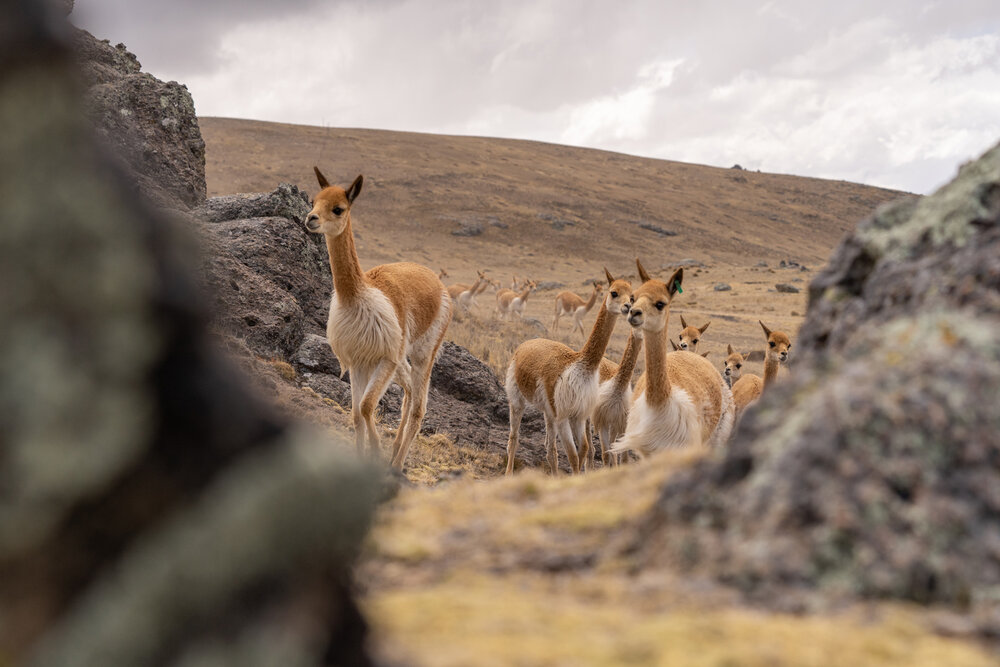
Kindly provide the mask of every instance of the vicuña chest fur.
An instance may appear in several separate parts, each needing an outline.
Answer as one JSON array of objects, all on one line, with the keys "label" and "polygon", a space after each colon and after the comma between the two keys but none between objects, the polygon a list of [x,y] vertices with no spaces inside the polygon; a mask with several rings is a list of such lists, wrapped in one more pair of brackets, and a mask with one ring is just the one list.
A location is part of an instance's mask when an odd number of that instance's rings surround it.
[{"label": "vicu\u00f1a chest fur", "polygon": [[327,329],[327,335],[333,352],[347,368],[373,368],[380,360],[387,359],[397,362],[401,360],[404,353],[403,331],[391,302],[382,291],[367,285],[350,304],[341,303],[336,293],[332,297]]},{"label": "vicu\u00f1a chest fur", "polygon": [[560,375],[556,383],[554,393],[554,399],[557,415],[561,417],[574,418],[584,418],[589,416],[593,411],[598,399],[599,383],[598,369],[588,369],[580,360],[569,365]]}]

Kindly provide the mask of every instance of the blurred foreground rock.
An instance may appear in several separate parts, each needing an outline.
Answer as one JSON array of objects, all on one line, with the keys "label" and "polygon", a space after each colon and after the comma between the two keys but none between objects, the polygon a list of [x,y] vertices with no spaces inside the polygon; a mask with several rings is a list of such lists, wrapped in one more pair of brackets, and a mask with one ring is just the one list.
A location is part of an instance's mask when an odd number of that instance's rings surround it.
[{"label": "blurred foreground rock", "polygon": [[1000,147],[995,147],[934,195],[884,207],[846,238],[811,287],[809,313],[796,343],[797,358],[789,377],[764,394],[758,405],[748,410],[727,452],[671,479],[631,547],[641,567],[670,561],[733,583],[756,597],[780,605],[794,589],[992,608],[1000,594],[1000,361]]},{"label": "blurred foreground rock", "polygon": [[234,373],[209,342],[199,289],[186,260],[191,250],[134,192],[134,184],[101,157],[83,112],[69,47],[53,35],[65,32],[48,23],[37,2],[0,7],[0,125],[0,168],[5,196],[0,197],[0,340],[0,626],[0,663],[36,665],[368,665],[364,650],[365,625],[348,591],[346,573],[369,522],[379,487],[376,471],[338,453],[330,441],[288,427],[246,389],[248,381]]}]

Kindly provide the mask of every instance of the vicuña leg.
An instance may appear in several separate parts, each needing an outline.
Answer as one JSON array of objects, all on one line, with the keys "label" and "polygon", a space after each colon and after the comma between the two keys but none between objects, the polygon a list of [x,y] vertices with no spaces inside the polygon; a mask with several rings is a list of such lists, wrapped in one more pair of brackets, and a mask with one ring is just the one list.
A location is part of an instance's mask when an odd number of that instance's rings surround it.
[{"label": "vicu\u00f1a leg", "polygon": [[375,413],[378,404],[396,373],[396,364],[383,359],[375,368],[361,401],[361,411],[367,430],[369,452],[374,457],[378,457],[380,453],[380,440],[375,419]]},{"label": "vicu\u00f1a leg", "polygon": [[414,365],[411,375],[411,389],[408,403],[409,415],[405,432],[398,448],[394,453],[392,464],[394,468],[401,469],[409,448],[417,435],[426,411],[426,404],[434,355],[428,360],[421,360],[420,366]]},{"label": "vicu\u00f1a leg", "polygon": [[509,475],[513,473],[515,457],[519,444],[519,431],[522,418],[526,408],[526,404],[519,394],[509,397],[509,414],[510,430],[507,448],[507,462],[505,474]]},{"label": "vicu\u00f1a leg", "polygon": [[545,420],[546,458],[552,476],[559,476],[558,457],[558,453],[556,445],[556,429],[554,420],[547,414],[543,415]]},{"label": "vicu\u00f1a leg", "polygon": [[580,462],[576,445],[574,440],[573,429],[568,419],[562,419],[557,422],[557,428],[559,437],[562,442],[564,450],[567,456],[572,471],[575,475],[580,473]]},{"label": "vicu\u00f1a leg", "polygon": [[366,427],[361,408],[361,404],[371,375],[367,370],[359,368],[349,369],[349,376],[351,388],[352,406],[352,419],[355,430],[355,436],[357,451],[360,456],[364,453],[364,446],[366,434]]}]

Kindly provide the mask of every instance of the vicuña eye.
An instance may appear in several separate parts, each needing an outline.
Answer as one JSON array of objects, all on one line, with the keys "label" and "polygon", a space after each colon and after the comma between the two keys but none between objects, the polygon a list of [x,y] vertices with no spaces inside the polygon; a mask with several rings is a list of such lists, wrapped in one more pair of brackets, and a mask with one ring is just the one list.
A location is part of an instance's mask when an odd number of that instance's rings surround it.
[{"label": "vicu\u00f1a eye", "polygon": [[769,346],[772,348],[776,347],[775,346],[775,342],[773,341],[769,341]]},{"label": "vicu\u00f1a eye", "polygon": [[342,214],[344,210],[341,206],[337,206],[332,209],[333,213],[338,216]]},{"label": "vicu\u00f1a eye", "polygon": [[736,369],[740,369],[742,365],[743,364],[736,364],[735,367]]},{"label": "vicu\u00f1a eye", "polygon": [[616,298],[618,297],[618,293],[615,291],[611,291],[610,294],[612,298]]},{"label": "vicu\u00f1a eye", "polygon": [[666,305],[666,303],[661,301],[657,301],[659,302],[656,302],[655,306],[658,310],[662,311]]},{"label": "vicu\u00f1a eye", "polygon": [[692,344],[697,344],[699,341],[699,339],[694,339],[692,342]]}]

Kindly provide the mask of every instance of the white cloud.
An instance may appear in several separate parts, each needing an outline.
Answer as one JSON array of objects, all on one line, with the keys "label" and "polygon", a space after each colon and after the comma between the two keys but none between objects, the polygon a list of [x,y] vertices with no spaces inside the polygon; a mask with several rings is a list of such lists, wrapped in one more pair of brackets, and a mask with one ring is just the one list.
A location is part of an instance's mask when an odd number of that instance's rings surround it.
[{"label": "white cloud", "polygon": [[[923,192],[950,178],[958,164],[985,150],[1000,137],[1000,21],[994,0],[928,1],[915,8],[912,0],[800,2],[775,0],[756,6],[735,0],[682,3],[555,0],[517,0],[489,5],[467,0],[348,2],[295,1],[280,12],[261,0],[250,0],[250,11],[239,13],[240,3],[216,2],[207,14],[196,0],[183,0],[169,11],[122,0],[91,0],[87,26],[101,37],[126,41],[159,77],[183,80],[193,93],[199,113],[321,125],[515,137],[588,146],[662,158],[851,180]],[[101,7],[108,17],[103,24],[122,33],[101,33]]]}]

